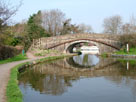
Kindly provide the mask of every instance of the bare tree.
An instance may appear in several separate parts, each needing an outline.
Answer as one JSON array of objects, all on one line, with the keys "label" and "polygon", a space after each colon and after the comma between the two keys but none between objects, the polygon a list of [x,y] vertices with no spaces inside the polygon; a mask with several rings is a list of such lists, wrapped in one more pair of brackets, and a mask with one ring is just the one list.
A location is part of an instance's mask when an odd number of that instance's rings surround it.
[{"label": "bare tree", "polygon": [[136,33],[136,18],[132,15],[130,18],[130,23],[131,29],[130,27],[131,33]]},{"label": "bare tree", "polygon": [[24,37],[25,36],[27,31],[26,30],[27,25],[26,22],[20,22],[22,23],[18,23],[13,26],[10,26],[11,32],[10,33],[16,37]]},{"label": "bare tree", "polygon": [[47,32],[53,36],[59,35],[70,34],[80,33],[81,32],[86,33],[90,33],[92,30],[91,26],[85,25],[81,25],[71,24],[71,19],[67,19],[65,18],[65,14],[59,10],[58,9],[55,9],[51,10],[47,11],[47,10],[42,12],[42,25]]},{"label": "bare tree", "polygon": [[119,34],[121,30],[122,23],[122,19],[121,16],[116,15],[118,16],[114,16],[104,19],[103,28],[104,26],[104,33],[115,34]]},{"label": "bare tree", "polygon": [[90,25],[80,24],[79,23],[79,28],[78,28],[80,33],[88,33],[88,34],[93,32],[92,27]]},{"label": "bare tree", "polygon": [[60,35],[61,31],[63,28],[63,23],[65,20],[65,14],[59,10],[57,9],[52,9],[54,10],[47,11],[47,10],[42,12],[42,25],[48,33],[54,36],[59,35]]},{"label": "bare tree", "polygon": [[131,25],[129,23],[125,23],[127,24],[122,25],[121,32],[123,34],[131,34],[132,33],[131,30]]},{"label": "bare tree", "polygon": [[12,6],[8,4],[8,3],[1,0],[0,3],[0,31],[2,31],[2,29],[7,23],[10,18],[16,13],[18,9],[21,5],[23,3],[19,2],[21,3],[17,6]]},{"label": "bare tree", "polygon": [[132,34],[136,33],[136,19],[133,15],[132,17],[131,15],[129,23],[124,23],[126,24],[122,25],[122,29],[120,30],[122,30],[122,34]]}]

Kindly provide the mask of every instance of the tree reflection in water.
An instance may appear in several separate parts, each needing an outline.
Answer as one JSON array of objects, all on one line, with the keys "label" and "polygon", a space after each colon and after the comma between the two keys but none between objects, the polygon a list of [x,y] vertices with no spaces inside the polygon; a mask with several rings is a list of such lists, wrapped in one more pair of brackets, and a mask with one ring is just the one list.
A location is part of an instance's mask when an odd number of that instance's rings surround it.
[{"label": "tree reflection in water", "polygon": [[[30,68],[27,68],[24,72],[20,73],[19,78],[19,84],[24,86],[31,85],[31,87],[35,90],[40,92],[41,93],[55,95],[61,95],[66,92],[68,91],[68,87],[72,87],[73,82],[80,80],[81,77],[93,78],[96,77],[104,77],[105,79],[110,81],[118,85],[124,85],[127,87],[131,88],[134,96],[136,96],[136,66],[135,62],[130,61],[129,64],[129,69],[126,67],[127,63],[126,61],[118,61],[118,60],[98,58],[96,62],[99,60],[99,63],[95,63],[98,67],[97,66],[96,70],[93,62],[93,59],[89,59],[92,57],[87,56],[86,55],[84,59],[81,55],[80,57],[76,56],[78,57],[73,57],[55,61],[53,61],[49,63],[44,63],[36,65]],[[83,66],[90,68],[90,69],[85,70],[84,71]],[[92,64],[94,67],[94,69],[93,70],[89,70],[92,68]],[[77,65],[77,70],[76,68]]]},{"label": "tree reflection in water", "polygon": [[19,80],[20,83],[18,84],[22,84],[27,85],[29,83],[33,89],[37,90],[35,91],[40,91],[40,93],[50,94],[55,95],[60,95],[67,91],[67,87],[71,87],[72,85],[72,81],[79,79],[79,78],[74,79],[73,77],[67,76],[61,76],[54,74],[49,74],[45,72],[46,73],[42,73],[40,69],[39,71],[39,66],[35,66],[35,67],[30,70],[31,69],[27,69],[24,73],[21,73],[19,78],[20,82]]}]

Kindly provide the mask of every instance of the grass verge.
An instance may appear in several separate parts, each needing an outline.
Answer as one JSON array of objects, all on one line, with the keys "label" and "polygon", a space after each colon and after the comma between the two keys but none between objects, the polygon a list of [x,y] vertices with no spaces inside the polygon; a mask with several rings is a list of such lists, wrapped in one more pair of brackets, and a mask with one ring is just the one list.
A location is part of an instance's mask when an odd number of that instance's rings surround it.
[{"label": "grass verge", "polygon": [[136,55],[136,48],[130,48],[128,53],[125,49],[123,50],[122,50],[115,52],[115,54],[126,55],[126,54],[131,55]]},{"label": "grass verge", "polygon": [[11,70],[10,79],[8,82],[7,89],[6,90],[7,102],[22,102],[22,97],[23,97],[21,92],[18,86],[18,82],[17,78],[18,74],[18,68],[24,64],[21,64],[15,67]]},{"label": "grass verge", "polygon": [[18,86],[18,74],[19,74],[18,70],[20,67],[21,69],[23,65],[24,69],[26,67],[31,66],[35,64],[41,63],[46,61],[50,61],[63,58],[65,57],[69,57],[71,55],[63,55],[61,56],[55,56],[44,58],[31,62],[27,62],[20,64],[15,67],[11,69],[10,78],[8,82],[8,84],[6,90],[7,102],[23,102],[23,96]]},{"label": "grass verge", "polygon": [[0,60],[0,64],[5,64],[11,62],[23,60],[27,59],[26,55],[18,54],[20,55],[15,56],[15,57],[4,60]]}]

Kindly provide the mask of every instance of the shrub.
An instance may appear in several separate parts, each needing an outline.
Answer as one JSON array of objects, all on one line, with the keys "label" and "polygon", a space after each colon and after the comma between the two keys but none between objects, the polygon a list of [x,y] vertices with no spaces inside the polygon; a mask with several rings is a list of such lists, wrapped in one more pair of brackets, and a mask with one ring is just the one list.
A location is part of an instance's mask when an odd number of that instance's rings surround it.
[{"label": "shrub", "polygon": [[136,48],[136,34],[125,34],[121,36],[120,39],[120,40],[123,44],[124,45],[129,44],[130,47]]},{"label": "shrub", "polygon": [[0,60],[2,60],[13,57],[18,54],[20,53],[20,51],[13,47],[6,46],[0,45]]}]

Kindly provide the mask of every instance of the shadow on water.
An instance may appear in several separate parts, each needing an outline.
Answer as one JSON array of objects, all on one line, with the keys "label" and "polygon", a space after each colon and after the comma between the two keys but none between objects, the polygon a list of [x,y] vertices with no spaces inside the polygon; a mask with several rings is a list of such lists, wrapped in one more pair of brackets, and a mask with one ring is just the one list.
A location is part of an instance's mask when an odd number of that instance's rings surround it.
[{"label": "shadow on water", "polygon": [[[89,101],[83,101],[86,102],[90,102],[90,100],[97,101],[101,100],[101,102],[106,102],[106,99],[112,101],[107,101],[108,102],[112,102],[117,101],[119,100],[114,100],[113,97],[117,99],[121,97],[125,97],[121,99],[120,98],[120,102],[135,102],[136,92],[136,62],[134,61],[127,61],[119,60],[108,58],[103,58],[93,55],[79,55],[81,56],[76,56],[59,60],[53,61],[49,63],[44,63],[36,65],[32,67],[28,68],[24,71],[20,73],[19,78],[19,85],[21,90],[24,95],[24,102],[38,102],[36,101],[43,102],[45,101],[50,102],[63,102],[67,102],[72,101],[70,102],[75,102],[75,98],[77,102],[83,102],[82,98],[83,99],[85,98]],[[102,96],[98,98],[98,99],[93,96]],[[101,98],[105,96],[108,98]],[[129,95],[131,92],[132,96]],[[99,91],[102,90],[104,91]],[[119,93],[122,92],[121,94]],[[52,97],[55,96],[57,97]]]}]

